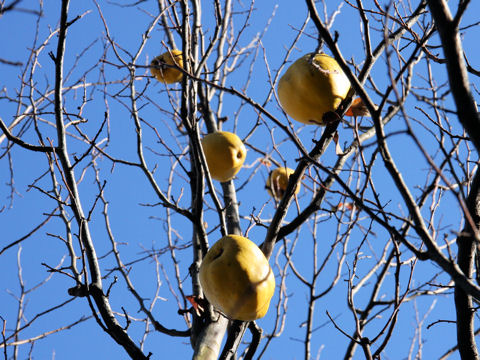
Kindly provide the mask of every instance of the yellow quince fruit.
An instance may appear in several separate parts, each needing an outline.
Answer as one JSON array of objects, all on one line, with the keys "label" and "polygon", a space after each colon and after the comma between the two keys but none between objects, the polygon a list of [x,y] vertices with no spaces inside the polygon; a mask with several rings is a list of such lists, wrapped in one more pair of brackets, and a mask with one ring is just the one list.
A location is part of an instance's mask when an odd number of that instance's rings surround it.
[{"label": "yellow quince fruit", "polygon": [[228,235],[223,237],[210,248],[203,260],[199,272],[200,281],[205,296],[211,304],[231,319],[247,321],[254,320],[262,317],[266,314],[275,289],[275,277],[267,259],[257,245],[245,237],[237,235]]},{"label": "yellow quince fruit", "polygon": [[241,168],[246,158],[246,149],[240,138],[234,133],[223,131],[219,131],[206,135],[201,141],[201,142],[211,176],[215,179],[221,182],[225,182],[232,179],[238,172]]},{"label": "yellow quince fruit", "polygon": [[182,51],[177,49],[173,49],[162,54],[156,57],[151,61],[150,68],[151,73],[157,80],[167,84],[170,84],[181,81],[183,77],[183,73],[178,69],[170,66],[177,66],[183,69],[183,64]]},{"label": "yellow quince fruit", "polygon": [[[285,167],[279,167],[272,171],[269,175],[266,182],[266,186],[268,193],[278,201],[282,199],[285,193],[289,180],[290,175],[294,173],[293,169]],[[300,190],[300,184],[298,184],[295,190],[295,194],[298,194]]]},{"label": "yellow quince fruit", "polygon": [[335,59],[323,53],[315,54],[311,53],[300,58],[291,65],[280,79],[278,85],[278,96],[281,104],[286,113],[297,121],[306,124],[310,124],[325,125],[324,114],[335,111],[341,102],[347,95],[350,89],[350,82]]}]

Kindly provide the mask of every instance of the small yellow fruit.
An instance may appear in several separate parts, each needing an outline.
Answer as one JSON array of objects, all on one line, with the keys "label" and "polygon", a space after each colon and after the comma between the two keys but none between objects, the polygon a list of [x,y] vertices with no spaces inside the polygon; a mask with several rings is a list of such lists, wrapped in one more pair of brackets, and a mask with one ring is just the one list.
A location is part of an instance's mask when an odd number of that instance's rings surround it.
[{"label": "small yellow fruit", "polygon": [[[279,167],[281,168],[277,168],[270,173],[267,179],[266,186],[268,193],[277,200],[281,200],[285,193],[289,180],[290,175],[294,174],[294,169],[283,167]],[[295,190],[295,194],[298,194],[300,190],[300,184],[298,184]]]},{"label": "small yellow fruit", "polygon": [[240,138],[234,133],[223,131],[219,131],[206,135],[201,141],[201,142],[211,176],[215,179],[221,182],[225,182],[232,179],[238,172],[241,168],[246,158],[246,149]]},{"label": "small yellow fruit", "polygon": [[308,54],[298,59],[291,65],[280,79],[278,86],[278,96],[281,104],[286,113],[294,119],[305,124],[309,124],[326,125],[322,115],[328,112],[332,112],[336,110],[341,102],[348,94],[350,87],[350,82],[335,59],[325,54],[321,53],[319,54]]},{"label": "small yellow fruit", "polygon": [[275,289],[275,280],[272,269],[263,253],[255,243],[244,237],[237,235],[228,235],[223,237],[212,246],[204,258],[200,267],[199,274],[200,280],[205,296],[211,304],[222,312],[228,317],[232,319],[247,321],[253,320],[263,317],[267,311]]},{"label": "small yellow fruit", "polygon": [[151,65],[150,69],[151,73],[157,80],[165,83],[170,84],[181,81],[184,74],[179,70],[173,67],[165,66],[166,65],[174,66],[175,65],[183,69],[183,64],[182,51],[175,49],[162,54],[156,57],[151,61]]}]

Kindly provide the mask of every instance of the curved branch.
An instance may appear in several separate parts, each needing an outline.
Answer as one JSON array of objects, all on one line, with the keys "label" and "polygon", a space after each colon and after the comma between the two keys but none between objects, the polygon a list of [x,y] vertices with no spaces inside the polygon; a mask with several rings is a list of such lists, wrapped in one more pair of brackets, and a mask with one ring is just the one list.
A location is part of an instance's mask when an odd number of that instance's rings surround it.
[{"label": "curved branch", "polygon": [[68,24],[67,20],[69,4],[69,0],[63,0],[61,9],[60,28],[56,56],[53,57],[55,64],[55,99],[54,103],[58,143],[58,148],[54,153],[60,160],[63,177],[71,198],[71,207],[75,217],[79,230],[79,235],[87,256],[91,278],[91,282],[89,285],[89,293],[95,302],[102,318],[105,324],[105,329],[114,340],[123,347],[130,356],[135,359],[149,359],[143,352],[133,341],[126,332],[120,325],[115,317],[111,308],[107,297],[104,293],[102,287],[102,278],[97,256],[90,233],[89,227],[83,211],[73,169],[69,157],[67,147],[65,126],[63,116],[63,65],[65,50],[66,37]]},{"label": "curved branch", "polygon": [[40,146],[27,143],[12,134],[9,129],[0,117],[0,128],[3,132],[7,138],[7,139],[16,144],[28,150],[32,150],[32,151],[49,153],[55,150],[55,147],[51,146]]}]

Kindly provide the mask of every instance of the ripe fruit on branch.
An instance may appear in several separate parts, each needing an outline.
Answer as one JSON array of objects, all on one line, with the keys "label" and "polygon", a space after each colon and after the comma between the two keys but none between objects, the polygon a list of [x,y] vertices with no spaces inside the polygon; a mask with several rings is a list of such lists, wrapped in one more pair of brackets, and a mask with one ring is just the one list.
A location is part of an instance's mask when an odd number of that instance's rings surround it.
[{"label": "ripe fruit on branch", "polygon": [[210,248],[203,260],[199,272],[200,280],[205,296],[211,304],[231,319],[247,321],[253,320],[263,317],[266,313],[275,289],[275,280],[272,269],[263,253],[255,243],[244,237],[237,235],[228,235],[223,237]]},{"label": "ripe fruit on branch", "polygon": [[206,135],[201,141],[201,142],[211,176],[215,179],[221,182],[225,182],[232,179],[238,172],[241,168],[246,158],[246,149],[240,138],[234,133],[223,131],[219,131]]},{"label": "ripe fruit on branch", "polygon": [[[278,85],[278,96],[281,104],[286,113],[294,119],[305,124],[327,125],[324,115],[335,111],[348,94],[350,89],[350,82],[335,59],[323,53],[315,54],[311,53],[303,56],[294,62],[287,70],[280,79]],[[362,114],[354,109],[349,114],[358,116],[365,113],[365,108]],[[362,105],[357,103],[355,106],[359,107]]]},{"label": "ripe fruit on branch", "polygon": [[157,80],[167,84],[171,84],[182,80],[183,74],[180,70],[173,66],[177,66],[183,69],[183,63],[182,52],[177,49],[173,49],[162,54],[156,57],[151,61],[150,68],[151,73]]},{"label": "ripe fruit on branch", "polygon": [[[289,180],[290,175],[294,173],[293,169],[285,167],[277,168],[270,173],[267,179],[266,186],[268,193],[278,201],[282,199],[285,193]],[[295,190],[295,194],[298,194],[300,190],[300,184],[298,184]]]}]

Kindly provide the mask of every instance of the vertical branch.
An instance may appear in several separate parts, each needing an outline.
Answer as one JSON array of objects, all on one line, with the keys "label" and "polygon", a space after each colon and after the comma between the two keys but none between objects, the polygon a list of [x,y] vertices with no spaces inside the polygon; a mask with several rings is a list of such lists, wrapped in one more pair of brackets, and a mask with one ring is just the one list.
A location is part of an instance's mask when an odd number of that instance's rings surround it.
[{"label": "vertical branch", "polygon": [[107,331],[113,339],[123,347],[132,358],[139,359],[148,359],[141,350],[131,339],[126,332],[120,325],[115,317],[111,308],[107,296],[103,293],[101,273],[94,245],[90,233],[88,223],[84,215],[80,199],[73,169],[70,162],[67,146],[65,126],[63,116],[63,68],[67,30],[68,24],[67,20],[69,4],[69,0],[63,0],[61,9],[60,26],[59,36],[56,56],[54,57],[55,65],[55,85],[54,106],[58,141],[57,154],[60,160],[64,178],[71,200],[71,207],[75,217],[79,230],[79,236],[85,250],[89,265],[91,280],[89,287],[89,293],[95,301],[102,318],[105,323]]},{"label": "vertical branch", "polygon": [[96,254],[90,236],[89,229],[86,222],[81,205],[79,201],[79,196],[68,153],[65,128],[63,117],[63,67],[67,28],[67,18],[68,14],[69,0],[63,0],[62,2],[59,37],[56,56],[54,57],[55,63],[55,85],[54,104],[56,123],[58,144],[56,153],[60,159],[66,183],[72,202],[72,209],[79,227],[80,237],[86,248],[91,277],[91,285],[101,290],[102,288],[101,276]]},{"label": "vertical branch", "polygon": [[[21,326],[22,319],[24,318],[25,298],[26,293],[25,288],[22,272],[21,255],[22,247],[20,246],[17,252],[17,260],[18,278],[20,290],[20,295],[17,300],[18,302],[17,317],[15,327],[15,335],[14,339],[16,343],[19,339],[19,330]],[[18,346],[15,344],[13,354],[14,352],[14,359],[18,358]]]},{"label": "vertical branch", "polygon": [[[475,312],[472,302],[472,297],[467,293],[456,283],[454,295],[457,319],[456,323],[458,348],[461,355],[462,359],[479,359],[478,349],[475,340],[474,320]],[[475,235],[476,229],[472,228],[467,220],[465,227],[457,238],[458,254],[457,261],[460,268],[468,278],[472,278],[476,246]],[[480,226],[480,172],[478,169],[472,182],[470,192],[467,199],[467,207],[471,215],[476,226]]]},{"label": "vertical branch", "polygon": [[2,321],[2,332],[1,330],[2,336],[3,351],[4,359],[7,360],[8,360],[6,337],[5,335],[6,329],[6,321],[1,315],[0,318]]},{"label": "vertical branch", "polygon": [[235,187],[233,180],[229,180],[231,181],[221,183],[223,192],[224,204],[226,211],[226,217],[227,233],[230,234],[242,235],[239,213],[238,204]]},{"label": "vertical branch", "polygon": [[465,129],[478,152],[480,152],[480,118],[475,101],[470,90],[470,83],[468,78],[468,74],[465,62],[463,49],[458,30],[459,19],[453,19],[446,0],[428,0],[430,10],[440,37],[446,61],[447,72],[451,91],[456,105],[458,119]]},{"label": "vertical branch", "polygon": [[[204,175],[199,154],[200,149],[199,136],[199,126],[196,118],[198,91],[200,85],[196,82],[184,77],[182,84],[182,103],[181,112],[182,120],[188,130],[190,138],[191,170],[191,176],[192,211],[197,224],[194,228],[193,248],[194,252],[193,267],[191,274],[194,287],[197,295],[201,294],[198,276],[198,268],[207,250],[206,236],[201,228],[203,224],[202,218],[203,214],[203,198],[205,189],[204,180]],[[202,319],[195,315],[192,330],[192,344],[194,348],[193,358],[199,360],[213,360],[217,359],[222,341],[228,324],[228,320],[224,316],[208,312],[207,319]],[[199,31],[201,31],[200,23],[201,9],[201,4],[199,0],[193,0],[193,12],[190,8],[188,0],[184,0],[181,4],[182,12],[182,40],[183,52],[188,58],[184,60],[187,72],[192,73],[198,64],[197,60]],[[193,27],[189,22],[193,21]],[[212,185],[211,190],[215,191]]]},{"label": "vertical branch", "polygon": [[[465,129],[478,152],[480,152],[480,119],[475,101],[470,90],[470,85],[464,57],[464,53],[458,31],[459,22],[465,8],[459,7],[458,16],[454,19],[450,12],[447,2],[443,0],[428,0],[429,7],[441,40],[442,46],[446,60],[446,64],[450,87],[456,106],[458,119]],[[480,224],[480,175],[478,169],[473,180],[467,202],[466,225],[461,234],[457,239],[458,255],[457,261],[460,268],[468,279],[472,277],[476,243],[478,236],[478,228]],[[455,288],[455,302],[457,318],[457,338],[460,355],[464,359],[480,359],[475,341],[474,328],[474,311],[471,296],[456,283]],[[468,220],[468,215],[472,217],[472,221]],[[469,3],[465,2],[465,6]]]},{"label": "vertical branch", "polygon": [[[202,221],[203,211],[202,212],[204,187],[203,178],[203,172],[196,155],[195,137],[198,132],[198,126],[195,120],[193,109],[196,100],[192,88],[193,84],[188,78],[184,76],[182,82],[181,106],[180,113],[182,122],[187,130],[190,138],[189,144],[190,166],[190,171],[189,175],[190,181],[191,204],[193,217],[198,223],[193,225],[192,245],[193,253],[193,260],[190,272],[192,283],[193,293],[199,297],[202,293],[198,273],[202,258],[207,250],[207,245],[205,237],[200,236],[199,227]],[[184,65],[188,73],[191,72],[195,62],[196,57],[194,51],[195,44],[192,44],[192,38],[196,35],[191,33],[190,19],[192,15],[188,0],[181,1],[182,19],[181,29],[182,43],[182,49],[184,60]],[[193,319],[191,335],[191,341],[192,345],[196,350],[203,341],[201,337],[205,325],[201,318],[193,313]]]}]

